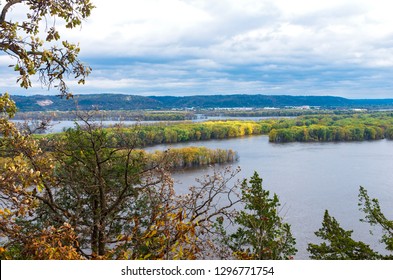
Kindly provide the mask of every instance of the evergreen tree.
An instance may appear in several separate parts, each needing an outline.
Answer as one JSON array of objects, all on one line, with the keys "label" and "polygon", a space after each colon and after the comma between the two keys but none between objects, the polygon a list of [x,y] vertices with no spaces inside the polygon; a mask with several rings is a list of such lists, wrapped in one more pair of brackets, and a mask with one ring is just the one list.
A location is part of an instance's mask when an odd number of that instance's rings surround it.
[{"label": "evergreen tree", "polygon": [[[322,228],[315,232],[315,235],[328,242],[323,242],[319,245],[315,244],[308,244],[308,251],[311,253],[310,258],[315,259],[335,260],[342,259],[353,260],[360,259],[364,260],[369,259],[393,259],[393,255],[389,254],[385,255],[379,253],[371,249],[370,246],[362,242],[353,240],[351,236],[353,231],[347,231],[341,228],[339,224],[335,218],[330,216],[326,209],[322,224]],[[393,251],[393,221],[388,219],[382,212],[379,203],[378,199],[371,199],[364,187],[360,187],[359,194],[359,205],[360,209],[366,216],[361,221],[369,224],[372,226],[381,226],[383,234],[380,242],[385,244],[386,250]]]},{"label": "evergreen tree", "polygon": [[353,240],[351,236],[353,231],[347,231],[340,227],[340,225],[335,218],[330,216],[326,209],[322,224],[322,228],[315,232],[315,235],[328,242],[323,242],[319,245],[313,244],[309,244],[307,250],[311,253],[310,257],[311,259],[336,260],[340,259],[345,260],[377,259],[379,259],[380,255],[372,250],[368,245],[362,242]]},{"label": "evergreen tree", "polygon": [[238,227],[237,231],[229,237],[228,242],[236,257],[240,259],[272,259],[276,260],[283,259],[290,259],[297,251],[295,248],[295,239],[292,235],[289,224],[283,222],[283,218],[279,216],[279,209],[280,205],[278,197],[275,193],[271,198],[270,192],[262,188],[262,180],[256,171],[249,181],[244,180],[241,186],[242,195],[242,199],[245,204],[244,210],[239,212],[235,220]]}]

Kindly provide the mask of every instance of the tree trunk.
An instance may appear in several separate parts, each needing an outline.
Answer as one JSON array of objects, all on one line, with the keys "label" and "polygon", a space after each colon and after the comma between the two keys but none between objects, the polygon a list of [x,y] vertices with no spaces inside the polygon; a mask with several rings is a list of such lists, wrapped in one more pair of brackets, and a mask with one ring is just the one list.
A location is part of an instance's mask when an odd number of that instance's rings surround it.
[{"label": "tree trunk", "polygon": [[99,229],[98,224],[99,226],[98,211],[98,201],[94,196],[92,205],[93,215],[93,222],[91,238],[91,246],[92,254],[95,255],[99,254],[98,244],[99,238]]}]

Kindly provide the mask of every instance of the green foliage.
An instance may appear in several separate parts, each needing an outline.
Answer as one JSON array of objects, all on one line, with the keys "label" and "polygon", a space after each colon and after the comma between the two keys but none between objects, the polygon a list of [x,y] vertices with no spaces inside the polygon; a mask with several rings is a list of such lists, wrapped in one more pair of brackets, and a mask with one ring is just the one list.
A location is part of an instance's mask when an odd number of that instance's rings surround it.
[{"label": "green foliage", "polygon": [[[54,176],[57,182],[58,190],[52,193],[53,203],[57,209],[64,209],[64,211],[52,211],[50,205],[44,205],[40,208],[38,221],[43,224],[49,221],[65,220],[78,230],[81,247],[90,249],[93,255],[104,255],[109,251],[108,242],[115,239],[119,234],[130,235],[135,224],[134,216],[138,216],[138,223],[144,227],[148,225],[150,213],[154,208],[152,200],[157,194],[160,186],[159,173],[155,174],[154,169],[157,164],[152,167],[147,167],[144,153],[133,152],[132,145],[125,146],[121,149],[115,147],[114,133],[109,134],[106,130],[88,123],[84,129],[79,127],[65,131],[62,138],[47,144],[53,146],[51,156],[57,164]],[[149,185],[157,183],[150,188],[146,189]],[[121,131],[116,135],[120,137]],[[135,239],[138,234],[134,233]]]},{"label": "green foliage", "polygon": [[234,225],[238,226],[237,231],[231,235],[226,241],[229,245],[238,259],[290,259],[297,251],[294,246],[296,242],[291,232],[289,224],[283,222],[283,218],[279,216],[279,209],[280,205],[278,197],[275,193],[271,198],[270,192],[262,188],[262,180],[256,171],[249,181],[244,180],[241,186],[242,196],[242,200],[245,206],[245,210],[240,211],[236,217]]},{"label": "green foliage", "polygon": [[[393,259],[393,255],[385,255],[371,249],[370,246],[362,242],[353,240],[351,236],[353,231],[347,231],[341,228],[339,224],[335,218],[330,216],[326,209],[322,224],[322,228],[315,232],[316,236],[328,242],[323,242],[320,244],[308,244],[308,250],[312,259],[339,260],[339,259],[350,260],[363,260],[386,259]],[[365,214],[365,218],[360,220],[374,226],[378,226],[382,228],[383,234],[382,238],[380,242],[385,244],[388,251],[393,251],[393,221],[386,218],[382,212],[379,203],[377,199],[371,199],[364,187],[360,187],[359,194],[359,202],[360,210]]]},{"label": "green foliage", "polygon": [[171,143],[206,140],[217,139],[223,139],[246,136],[249,135],[259,135],[268,133],[274,120],[268,120],[259,122],[249,121],[209,121],[201,123],[196,123],[188,122],[172,124],[165,123],[148,125],[143,125],[138,128],[138,136],[141,146],[145,146],[166,143]]},{"label": "green foliage", "polygon": [[269,142],[281,143],[298,141],[301,142],[320,142],[376,140],[385,138],[390,139],[393,137],[393,115],[390,113],[376,113],[372,114],[363,114],[323,115],[305,116],[292,119],[271,119],[256,121],[242,121],[236,120],[199,122],[159,123],[144,125],[138,125],[137,132],[134,127],[129,129],[128,135],[135,138],[135,132],[138,139],[138,144],[140,147],[166,143],[172,143],[207,140],[214,139],[223,139],[253,135],[269,134]]},{"label": "green foliage", "polygon": [[[385,244],[388,251],[393,251],[393,220],[389,220],[383,213],[380,207],[378,199],[371,199],[368,194],[366,189],[364,187],[360,187],[359,194],[359,204],[361,211],[365,213],[365,218],[360,221],[369,223],[372,226],[379,226],[383,229],[383,234],[381,242]],[[384,256],[386,257],[393,258],[392,254],[391,256]]]},{"label": "green foliage", "polygon": [[281,120],[273,125],[272,129],[269,134],[269,141],[278,143],[293,142],[323,142],[376,140],[385,138],[392,139],[393,118],[391,113],[377,113],[373,114],[360,114],[326,115],[304,116],[289,120]]},{"label": "green foliage", "polygon": [[[190,120],[195,118],[194,112],[188,111],[142,111],[138,110],[134,111],[118,110],[110,110],[110,108],[105,108],[105,110],[100,110],[96,118],[97,121],[117,121],[115,122],[124,121],[179,121]],[[56,111],[52,106],[52,111],[44,111],[46,107],[41,107],[36,103],[32,103],[31,106],[37,106],[38,111],[34,111],[22,112],[19,110],[14,119],[26,120],[51,119],[52,121],[71,120],[75,120],[75,111]],[[68,105],[67,108],[72,109],[73,103],[65,100],[57,99],[59,100],[53,99],[57,102],[63,104],[64,101],[64,106]],[[20,97],[14,97],[17,101]]]},{"label": "green foliage", "polygon": [[237,153],[230,149],[225,150],[223,149],[209,149],[205,147],[186,147],[182,148],[174,148],[164,151],[156,151],[153,153],[146,153],[146,160],[148,165],[152,165],[156,162],[164,161],[168,161],[168,167],[172,169],[178,169],[192,167],[197,167],[217,164],[232,163],[238,160],[238,156]]},{"label": "green foliage", "polygon": [[[10,118],[14,117],[15,114],[17,110],[14,102],[10,97],[8,93],[6,93],[0,96],[0,115],[1,117]],[[4,122],[6,122],[6,119],[4,119]]]},{"label": "green foliage", "polygon": [[330,216],[326,209],[322,224],[322,228],[315,232],[315,235],[322,239],[327,241],[328,243],[324,242],[318,245],[314,244],[309,244],[308,249],[311,259],[338,260],[350,260],[373,259],[378,259],[382,257],[378,253],[373,251],[369,246],[362,242],[354,241],[351,236],[353,231],[347,231],[341,228],[339,224],[335,218]]}]

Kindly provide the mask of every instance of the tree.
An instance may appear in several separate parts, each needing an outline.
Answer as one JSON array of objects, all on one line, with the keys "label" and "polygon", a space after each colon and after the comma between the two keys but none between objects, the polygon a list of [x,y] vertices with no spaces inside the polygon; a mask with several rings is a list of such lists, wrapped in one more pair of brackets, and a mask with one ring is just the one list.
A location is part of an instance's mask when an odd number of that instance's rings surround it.
[{"label": "tree", "polygon": [[[365,188],[361,186],[359,190],[359,206],[361,211],[365,214],[365,218],[360,221],[366,222],[372,226],[381,226],[383,233],[383,235],[380,241],[385,245],[386,250],[393,251],[393,220],[389,220],[383,213],[380,206],[378,199],[374,198],[370,198]],[[385,256],[385,258],[393,258],[390,254],[389,256]]]},{"label": "tree", "polygon": [[232,182],[234,178],[241,172],[239,167],[233,170],[230,166],[221,171],[216,169],[212,174],[207,174],[201,178],[196,179],[197,184],[190,187],[188,193],[183,195],[179,195],[175,202],[179,207],[185,211],[187,219],[192,223],[196,225],[196,231],[197,243],[200,250],[198,256],[202,259],[207,259],[226,258],[230,249],[224,244],[225,249],[217,242],[221,234],[222,230],[215,226],[217,220],[225,220],[233,222],[237,212],[235,208],[241,201],[238,191],[239,185],[238,181]]},{"label": "tree", "polygon": [[27,142],[30,146],[22,145],[15,140],[19,134],[21,139],[32,139],[30,135],[24,136],[18,131],[8,137],[4,137],[2,143],[4,165],[0,166],[2,177],[0,178],[3,209],[0,213],[1,234],[4,238],[2,242],[2,258],[37,259],[41,258],[92,259],[188,259],[203,258],[215,249],[211,239],[215,233],[211,226],[216,217],[231,217],[232,207],[239,201],[235,193],[238,184],[229,187],[228,182],[239,172],[214,173],[199,181],[200,186],[192,187],[187,195],[176,195],[173,189],[173,182],[166,168],[173,161],[170,154],[154,164],[147,160],[146,153],[134,149],[138,145],[137,132],[132,133],[120,126],[109,130],[90,122],[92,115],[80,118],[84,124],[51,138],[44,138]]},{"label": "tree", "polygon": [[[68,130],[58,137],[50,140],[42,139],[39,145],[46,161],[40,161],[35,157],[31,157],[27,165],[40,175],[40,180],[33,183],[20,181],[30,190],[19,193],[20,201],[35,201],[37,205],[32,213],[33,218],[20,214],[14,223],[28,235],[40,234],[42,230],[53,227],[60,228],[65,224],[70,225],[77,234],[78,242],[72,245],[83,258],[118,258],[131,249],[133,258],[142,258],[149,253],[146,249],[145,239],[156,235],[163,221],[165,226],[170,221],[179,223],[172,215],[180,211],[175,209],[170,201],[173,195],[172,181],[159,162],[153,165],[147,165],[145,154],[134,151],[136,140],[124,135],[121,127],[109,132],[83,118],[85,126]],[[13,244],[8,243],[8,247],[28,248],[26,238],[20,239],[21,235],[9,236]],[[47,174],[43,173],[47,164],[49,166]],[[122,147],[116,143],[121,139]]]},{"label": "tree", "polygon": [[[63,244],[65,240],[74,240],[61,250],[70,249],[72,257],[77,252],[79,258],[117,258],[132,247],[132,258],[142,258],[147,255],[143,239],[150,238],[157,233],[149,234],[159,221],[171,220],[177,222],[169,212],[173,207],[168,204],[172,193],[170,179],[162,177],[166,175],[158,166],[146,167],[143,154],[133,153],[133,139],[123,139],[128,146],[116,147],[115,139],[121,137],[120,133],[110,135],[101,127],[96,127],[87,121],[85,128],[70,129],[58,138],[50,140],[35,141],[22,135],[17,131],[11,130],[12,134],[2,138],[3,158],[4,163],[1,167],[1,195],[3,209],[0,213],[1,233],[5,239],[1,242],[7,251],[5,255],[12,258],[36,258],[47,256],[46,251],[56,252],[62,247],[53,248],[51,240],[57,240]],[[55,237],[51,235],[64,227],[71,228],[66,233],[78,235],[77,240],[69,235]],[[42,243],[45,239],[50,243]]]},{"label": "tree", "polygon": [[[353,240],[351,236],[353,231],[347,231],[341,228],[339,224],[335,218],[330,216],[326,209],[322,224],[322,228],[315,232],[316,236],[328,242],[323,242],[320,244],[308,244],[308,251],[312,254],[309,256],[313,259],[326,259],[330,260],[335,259],[345,259],[349,260],[362,259],[393,259],[393,255],[384,255],[371,249],[370,246],[362,242]],[[381,226],[383,233],[383,235],[380,241],[386,245],[386,251],[393,251],[393,222],[385,217],[381,210],[379,203],[377,199],[371,199],[364,187],[360,187],[359,194],[359,206],[361,211],[365,214],[365,218],[360,220],[374,226]]]},{"label": "tree", "polygon": [[[71,97],[72,96],[66,84],[66,78],[67,74],[73,74],[78,79],[78,83],[83,84],[87,75],[90,73],[91,69],[78,60],[78,56],[80,49],[78,46],[67,41],[62,41],[60,46],[56,44],[60,39],[60,34],[57,29],[55,24],[58,19],[64,21],[65,27],[71,29],[80,26],[83,20],[90,16],[91,12],[94,7],[89,0],[82,0],[78,1],[68,0],[4,0],[0,2],[0,50],[9,55],[17,61],[14,65],[9,65],[20,75],[17,80],[21,87],[26,88],[31,87],[31,76],[37,74],[42,84],[49,87],[55,86],[59,89],[61,96]],[[23,6],[29,10],[25,18],[18,21],[10,20],[10,13],[19,6]],[[43,25],[48,26],[43,30]]]},{"label": "tree", "polygon": [[[27,240],[31,240],[31,236],[25,235],[17,223],[19,217],[32,215],[36,202],[32,195],[32,191],[30,187],[35,185],[40,186],[43,179],[46,178],[50,163],[45,159],[37,143],[28,135],[21,133],[9,119],[13,117],[16,111],[15,103],[9,98],[8,94],[4,94],[0,99],[0,112],[1,116],[0,121],[0,188],[0,203],[1,207],[0,212],[0,235],[3,241],[7,241],[15,238]],[[30,163],[32,161],[36,163],[33,167]]]},{"label": "tree", "polygon": [[[89,16],[93,7],[89,0],[74,1],[46,0],[2,0],[0,4],[0,50],[15,60],[15,64],[9,66],[20,75],[17,81],[22,87],[27,88],[31,87],[31,77],[36,74],[43,85],[58,88],[61,96],[69,98],[72,94],[66,84],[67,75],[72,74],[77,78],[79,83],[84,83],[85,77],[89,74],[91,69],[83,65],[78,59],[79,47],[66,41],[59,43],[60,35],[56,28],[55,23],[60,19],[66,27],[71,29],[81,25],[83,19]],[[48,228],[37,228],[30,232],[25,231],[20,217],[34,217],[36,207],[41,203],[51,203],[52,198],[48,196],[39,198],[37,192],[46,186],[43,182],[51,182],[54,169],[53,163],[42,150],[38,142],[27,133],[18,130],[10,120],[16,112],[16,106],[8,94],[4,93],[0,97],[0,205],[0,235],[2,243],[0,248],[1,256],[7,258],[11,255],[16,259],[19,252],[7,250],[10,249],[46,248],[46,252],[53,256],[53,250],[65,250],[70,247],[61,245],[57,242],[50,242],[45,236],[58,230],[62,232],[61,236],[69,240],[73,240],[72,229],[68,230],[68,224],[59,225],[58,229]],[[25,19],[15,20],[11,17],[12,11],[24,6],[28,10]],[[30,253],[23,258],[35,258]],[[75,257],[73,248],[69,256]],[[56,244],[60,245],[57,249],[52,247]],[[59,239],[59,235],[51,240]],[[49,243],[43,244],[46,239]],[[22,244],[26,246],[17,248]],[[9,247],[4,248],[5,244]]]},{"label": "tree", "polygon": [[[242,197],[242,201],[244,204],[244,209],[237,214],[235,220],[235,226],[238,226],[237,231],[225,239],[225,243],[227,243],[234,253],[235,257],[239,259],[272,259],[276,260],[283,259],[290,259],[297,251],[294,246],[296,242],[290,230],[290,225],[283,222],[283,218],[279,216],[279,209],[280,205],[278,197],[275,193],[271,198],[270,192],[262,188],[262,180],[256,171],[247,183],[245,179],[241,185]],[[218,223],[222,223],[222,220]]]},{"label": "tree", "polygon": [[372,259],[376,259],[380,258],[379,254],[375,252],[366,244],[362,242],[353,240],[351,236],[353,231],[347,231],[341,228],[339,224],[335,218],[330,216],[326,209],[322,224],[322,228],[315,232],[316,236],[324,240],[328,241],[328,243],[324,242],[318,245],[314,244],[309,244],[307,250],[311,253],[310,258],[313,259],[338,260],[336,259],[351,260]]}]

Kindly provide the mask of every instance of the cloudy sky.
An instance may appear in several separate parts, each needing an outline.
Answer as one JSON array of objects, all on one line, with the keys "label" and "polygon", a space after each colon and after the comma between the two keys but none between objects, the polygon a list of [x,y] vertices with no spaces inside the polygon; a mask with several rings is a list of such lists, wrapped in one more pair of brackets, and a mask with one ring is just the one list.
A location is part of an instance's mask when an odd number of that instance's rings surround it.
[{"label": "cloudy sky", "polygon": [[[92,0],[96,7],[91,17],[84,23],[82,28],[64,33],[63,38],[80,44],[82,51],[80,58],[94,69],[85,86],[70,85],[75,93],[99,93],[103,92],[148,95],[231,94],[235,93],[254,94],[329,95],[353,98],[393,98],[393,2],[388,0],[172,0]],[[0,89],[19,94],[49,93],[38,85],[27,91],[16,87],[15,78],[6,66],[7,58],[0,55]]]}]

